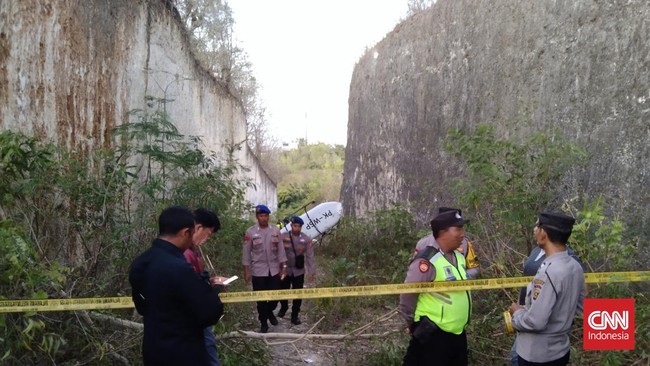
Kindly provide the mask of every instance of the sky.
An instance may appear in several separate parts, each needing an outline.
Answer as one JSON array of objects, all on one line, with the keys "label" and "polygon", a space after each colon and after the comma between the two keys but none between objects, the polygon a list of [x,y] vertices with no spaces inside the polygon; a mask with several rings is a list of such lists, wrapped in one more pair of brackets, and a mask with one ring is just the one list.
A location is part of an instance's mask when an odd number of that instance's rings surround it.
[{"label": "sky", "polygon": [[367,49],[375,45],[407,15],[408,0],[228,0],[235,20],[234,33],[235,41],[248,55],[249,60],[253,65],[253,73],[260,85],[259,96],[266,107],[269,132],[280,143],[294,143],[299,138],[306,138],[309,143],[346,144],[347,132],[349,86],[354,66]]}]

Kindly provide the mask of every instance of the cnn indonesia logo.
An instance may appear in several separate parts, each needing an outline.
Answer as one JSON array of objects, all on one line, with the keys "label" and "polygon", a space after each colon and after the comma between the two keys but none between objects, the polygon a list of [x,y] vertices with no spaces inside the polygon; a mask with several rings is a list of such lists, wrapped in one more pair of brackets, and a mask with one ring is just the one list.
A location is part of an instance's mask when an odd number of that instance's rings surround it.
[{"label": "cnn indonesia logo", "polygon": [[584,299],[584,319],[583,342],[585,350],[633,350],[635,346],[634,333],[635,329],[634,322],[634,299]]}]

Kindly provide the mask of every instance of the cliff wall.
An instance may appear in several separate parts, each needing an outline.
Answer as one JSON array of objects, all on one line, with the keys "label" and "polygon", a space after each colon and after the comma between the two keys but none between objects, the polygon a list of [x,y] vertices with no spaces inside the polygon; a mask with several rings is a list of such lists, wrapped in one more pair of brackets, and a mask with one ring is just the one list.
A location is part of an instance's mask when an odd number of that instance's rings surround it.
[{"label": "cliff wall", "polygon": [[650,43],[650,4],[646,1],[591,0],[511,1],[440,0],[429,9],[405,20],[379,43],[364,54],[355,68],[350,86],[348,139],[341,195],[346,215],[363,215],[366,211],[387,207],[393,202],[403,202],[412,206],[420,222],[429,220],[435,209],[451,200],[448,185],[451,178],[459,175],[458,166],[442,151],[441,142],[450,128],[467,128],[480,123],[495,125],[499,136],[521,136],[532,131],[558,129],[568,138],[585,147],[591,155],[589,165],[573,179],[574,187],[564,193],[569,196],[584,192],[593,197],[605,196],[608,208],[648,235],[650,168]]},{"label": "cliff wall", "polygon": [[[209,74],[198,65],[190,49],[188,39],[178,18],[164,0],[89,0],[19,0],[0,1],[0,128],[20,131],[53,141],[69,148],[89,152],[100,146],[110,146],[109,130],[126,121],[127,112],[144,106],[145,96],[167,99],[166,110],[181,133],[201,137],[207,149],[226,156],[228,147],[246,140],[245,118],[240,103]],[[244,143],[234,156],[251,170],[245,173],[258,187],[247,192],[247,199],[254,203],[264,202],[273,207],[277,205],[275,184],[267,175]]]}]

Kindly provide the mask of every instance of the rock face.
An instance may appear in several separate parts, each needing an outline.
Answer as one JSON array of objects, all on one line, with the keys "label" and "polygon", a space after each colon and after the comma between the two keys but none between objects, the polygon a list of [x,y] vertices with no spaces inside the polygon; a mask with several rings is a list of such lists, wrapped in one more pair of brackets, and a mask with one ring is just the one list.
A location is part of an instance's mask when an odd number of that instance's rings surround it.
[{"label": "rock face", "polygon": [[587,168],[577,179],[578,190],[593,196],[604,196],[608,205],[647,235],[650,212],[650,58],[650,3],[644,0],[608,1],[577,0],[520,1],[439,0],[433,7],[405,20],[360,59],[353,74],[350,90],[348,139],[341,196],[346,214],[353,215],[388,206],[392,202],[406,202],[413,206],[421,222],[432,216],[430,211],[449,198],[445,186],[458,172],[440,147],[449,128],[465,128],[481,123],[494,125],[500,136],[520,136],[527,132],[555,128],[587,149],[592,156]]},{"label": "rock face", "polygon": [[166,110],[181,133],[186,135],[201,136],[207,149],[225,155],[229,145],[243,143],[244,148],[236,152],[235,158],[252,169],[247,174],[259,188],[249,190],[246,197],[253,203],[263,202],[273,207],[277,206],[275,183],[271,181],[245,144],[246,130],[244,115],[240,103],[210,75],[198,66],[180,22],[167,2],[159,0],[90,0],[41,1],[37,0],[0,1],[0,128],[20,131],[53,141],[72,149],[82,149],[87,152],[101,146],[110,146],[109,130],[126,120],[127,111],[144,107],[145,96],[168,99]]}]

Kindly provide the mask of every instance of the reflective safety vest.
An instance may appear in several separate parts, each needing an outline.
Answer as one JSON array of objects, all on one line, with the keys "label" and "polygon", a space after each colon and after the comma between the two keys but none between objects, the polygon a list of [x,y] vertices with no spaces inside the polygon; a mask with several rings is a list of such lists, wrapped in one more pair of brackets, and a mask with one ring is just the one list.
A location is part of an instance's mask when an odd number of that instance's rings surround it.
[{"label": "reflective safety vest", "polygon": [[[449,333],[458,334],[462,333],[469,320],[471,312],[471,298],[470,291],[449,291],[447,292],[434,292],[422,293],[419,295],[414,317],[414,321],[419,321],[420,317],[426,316],[442,330]],[[445,257],[442,252],[437,251],[429,260],[436,272],[435,278],[432,281],[450,281],[463,280],[467,279],[465,257],[460,253],[453,251],[458,265],[457,267],[451,264]]]}]

